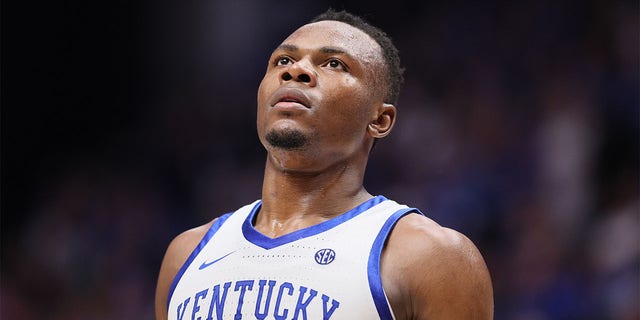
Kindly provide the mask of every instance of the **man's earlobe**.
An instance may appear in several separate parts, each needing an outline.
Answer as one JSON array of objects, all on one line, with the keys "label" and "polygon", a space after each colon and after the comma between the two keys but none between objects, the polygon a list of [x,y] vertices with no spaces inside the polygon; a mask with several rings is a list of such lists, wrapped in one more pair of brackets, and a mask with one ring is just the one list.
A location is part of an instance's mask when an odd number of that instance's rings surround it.
[{"label": "man's earlobe", "polygon": [[391,131],[395,122],[396,116],[397,111],[395,105],[383,103],[378,113],[377,118],[370,122],[367,129],[370,135],[374,138],[382,138],[388,135]]}]

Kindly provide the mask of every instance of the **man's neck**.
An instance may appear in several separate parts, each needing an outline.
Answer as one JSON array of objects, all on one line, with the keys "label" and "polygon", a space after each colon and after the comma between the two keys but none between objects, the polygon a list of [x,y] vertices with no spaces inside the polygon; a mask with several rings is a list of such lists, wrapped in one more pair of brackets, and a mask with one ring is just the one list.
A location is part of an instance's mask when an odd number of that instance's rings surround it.
[{"label": "man's neck", "polygon": [[363,187],[364,166],[340,165],[316,173],[298,172],[283,169],[278,167],[268,159],[265,172],[262,195],[262,206],[255,222],[256,229],[266,235],[272,237],[276,237],[326,221],[351,209],[372,197]]}]

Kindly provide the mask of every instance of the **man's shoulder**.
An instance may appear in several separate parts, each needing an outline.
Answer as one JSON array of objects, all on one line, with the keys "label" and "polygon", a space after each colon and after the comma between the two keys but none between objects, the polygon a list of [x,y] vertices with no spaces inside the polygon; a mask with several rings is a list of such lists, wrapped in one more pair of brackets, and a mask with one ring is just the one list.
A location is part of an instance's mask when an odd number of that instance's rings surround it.
[{"label": "man's shoulder", "polygon": [[217,219],[217,218],[207,223],[183,232],[174,238],[169,245],[166,252],[165,257],[166,262],[168,262],[173,271],[177,271],[187,259],[188,257]]},{"label": "man's shoulder", "polygon": [[410,214],[399,220],[393,230],[390,236],[388,250],[401,249],[393,254],[410,264],[415,263],[422,265],[421,260],[426,260],[430,263],[446,264],[452,262],[446,258],[451,257],[473,259],[481,258],[476,255],[478,252],[472,241],[463,234],[455,230],[444,227],[427,217],[416,214]]},{"label": "man's shoulder", "polygon": [[[411,314],[424,316],[442,315],[432,308],[447,308],[456,307],[456,303],[465,308],[479,314],[487,314],[493,303],[490,277],[484,259],[472,241],[460,232],[441,226],[432,220],[422,215],[412,214],[400,219],[389,237],[385,253],[383,266],[391,275],[388,281],[405,295],[410,295],[415,305],[405,307]],[[464,312],[456,315],[463,316]],[[473,302],[474,297],[479,300]]]},{"label": "man's shoulder", "polygon": [[166,305],[169,289],[178,271],[182,266],[188,257],[209,229],[216,219],[208,223],[183,232],[174,238],[169,245],[167,249],[163,260],[158,278],[155,301],[156,319],[166,319]]}]

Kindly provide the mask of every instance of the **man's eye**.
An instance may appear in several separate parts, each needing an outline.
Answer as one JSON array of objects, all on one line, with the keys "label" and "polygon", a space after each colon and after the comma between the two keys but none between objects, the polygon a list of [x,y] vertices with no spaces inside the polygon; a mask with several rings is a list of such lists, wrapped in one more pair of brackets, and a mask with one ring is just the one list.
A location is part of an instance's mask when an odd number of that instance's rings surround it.
[{"label": "man's eye", "polygon": [[281,57],[277,59],[275,65],[278,66],[283,65],[287,65],[291,63],[291,60],[289,58],[285,57]]},{"label": "man's eye", "polygon": [[330,68],[335,69],[341,69],[346,70],[347,68],[340,60],[336,59],[330,59],[325,65]]}]

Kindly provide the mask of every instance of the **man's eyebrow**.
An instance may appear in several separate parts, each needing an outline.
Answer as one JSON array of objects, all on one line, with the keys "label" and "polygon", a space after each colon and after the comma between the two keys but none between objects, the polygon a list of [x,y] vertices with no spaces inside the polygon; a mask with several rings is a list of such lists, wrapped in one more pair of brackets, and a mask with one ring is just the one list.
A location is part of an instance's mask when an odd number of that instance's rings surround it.
[{"label": "man's eyebrow", "polygon": [[[344,50],[340,48],[331,46],[325,46],[318,49],[321,52],[327,54],[346,54],[348,53]],[[281,44],[275,49],[278,50],[282,50],[292,52],[298,51],[299,47],[295,45],[289,44]]]},{"label": "man's eyebrow", "polygon": [[299,49],[297,46],[289,44],[281,44],[275,49],[278,50],[282,50],[294,52],[294,51],[298,51]]},{"label": "man's eyebrow", "polygon": [[320,48],[320,52],[324,53],[333,54],[346,54],[346,51],[342,49],[335,47],[326,46]]}]

